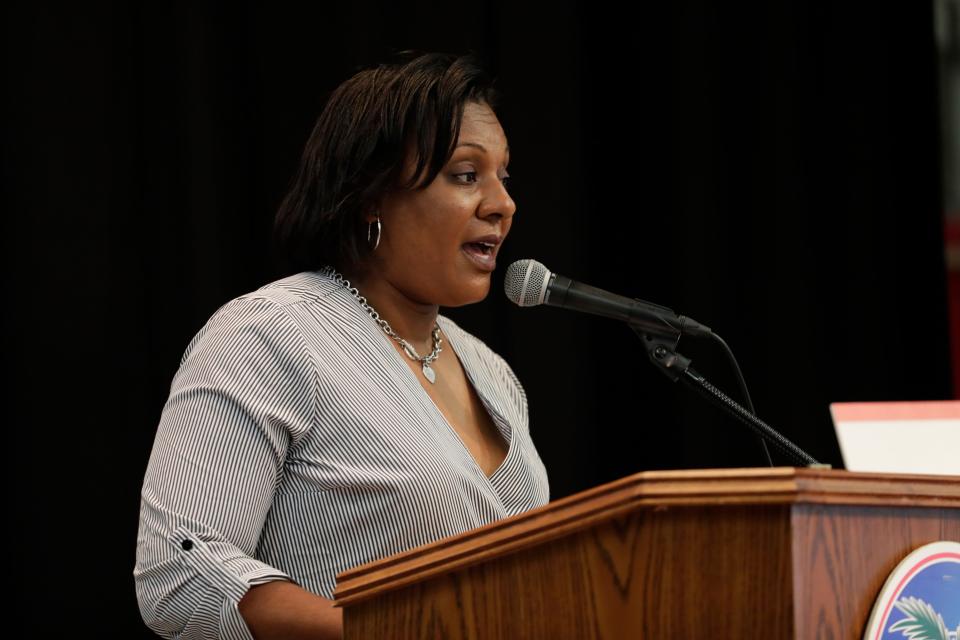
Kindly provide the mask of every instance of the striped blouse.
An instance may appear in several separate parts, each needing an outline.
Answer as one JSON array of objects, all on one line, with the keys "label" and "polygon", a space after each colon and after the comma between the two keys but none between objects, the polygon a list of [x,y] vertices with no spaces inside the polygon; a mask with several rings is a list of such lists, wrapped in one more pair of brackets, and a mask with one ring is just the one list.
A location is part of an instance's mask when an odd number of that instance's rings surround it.
[{"label": "striped blouse", "polygon": [[149,627],[166,638],[252,638],[236,606],[251,585],[287,578],[314,593],[331,599],[337,572],[464,531],[543,505],[549,500],[548,477],[529,434],[526,393],[508,364],[481,341],[441,314],[437,321],[499,431],[509,443],[507,457],[488,478],[386,335],[351,294],[322,270],[290,276],[232,300],[219,309],[188,345],[164,408],[143,485],[134,577],[141,614]]}]

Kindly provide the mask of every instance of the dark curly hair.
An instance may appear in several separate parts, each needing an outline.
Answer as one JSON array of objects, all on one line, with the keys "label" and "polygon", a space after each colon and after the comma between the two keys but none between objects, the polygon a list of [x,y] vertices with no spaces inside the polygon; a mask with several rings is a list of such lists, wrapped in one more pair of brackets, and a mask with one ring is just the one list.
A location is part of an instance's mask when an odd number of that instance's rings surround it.
[{"label": "dark curly hair", "polygon": [[[313,270],[329,264],[342,270],[361,265],[368,254],[366,215],[374,211],[379,198],[391,189],[420,189],[429,185],[449,160],[455,148],[465,104],[478,101],[494,109],[498,98],[492,81],[473,52],[461,56],[441,53],[420,53],[408,50],[396,54],[396,61],[361,70],[334,90],[307,141],[296,176],[276,215],[274,227],[274,248],[290,269]],[[416,166],[411,178],[400,184],[406,154],[415,152]]]}]

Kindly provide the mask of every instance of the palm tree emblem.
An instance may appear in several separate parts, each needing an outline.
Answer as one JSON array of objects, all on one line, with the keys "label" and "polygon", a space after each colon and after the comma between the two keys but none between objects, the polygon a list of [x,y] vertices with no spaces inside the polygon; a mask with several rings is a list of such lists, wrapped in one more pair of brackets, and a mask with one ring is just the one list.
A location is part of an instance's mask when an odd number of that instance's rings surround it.
[{"label": "palm tree emblem", "polygon": [[941,615],[935,611],[931,605],[921,599],[913,597],[904,597],[895,602],[894,606],[906,616],[889,627],[888,632],[892,633],[899,631],[910,640],[960,640],[960,626],[954,631],[948,631]]}]

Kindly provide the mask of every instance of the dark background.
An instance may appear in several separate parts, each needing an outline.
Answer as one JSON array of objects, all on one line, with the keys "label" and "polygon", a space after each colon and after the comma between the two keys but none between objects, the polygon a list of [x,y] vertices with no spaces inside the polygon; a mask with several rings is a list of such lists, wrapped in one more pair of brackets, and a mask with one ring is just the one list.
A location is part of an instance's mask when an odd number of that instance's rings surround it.
[{"label": "dark background", "polygon": [[[940,184],[937,75],[931,9],[926,3],[811,3],[789,0],[743,8],[701,0],[681,3],[527,5],[519,3],[190,4],[79,4],[70,9],[6,3],[3,8],[3,257],[7,300],[3,312],[9,555],[15,568],[13,623],[36,634],[149,636],[138,615],[132,580],[140,484],[171,379],[189,340],[222,303],[280,276],[268,252],[272,218],[328,93],[357,69],[403,48],[481,53],[505,97],[499,113],[510,142],[512,191],[519,209],[487,301],[447,313],[507,358],[528,391],[532,434],[550,474],[553,499],[644,469],[762,466],[763,456],[751,435],[652,368],[632,331],[616,323],[550,308],[517,309],[501,294],[502,271],[513,260],[532,256],[561,274],[619,293],[668,305],[713,327],[736,351],[760,415],[821,461],[841,465],[827,407],[833,401],[941,399],[950,395]],[[680,348],[716,385],[738,396],[729,368],[715,346],[684,339]]]}]

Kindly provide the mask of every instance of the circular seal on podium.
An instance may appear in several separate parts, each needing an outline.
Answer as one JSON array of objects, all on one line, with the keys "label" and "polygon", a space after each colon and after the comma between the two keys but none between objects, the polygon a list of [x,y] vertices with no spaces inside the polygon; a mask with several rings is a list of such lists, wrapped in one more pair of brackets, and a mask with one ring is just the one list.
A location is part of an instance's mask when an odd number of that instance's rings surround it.
[{"label": "circular seal on podium", "polygon": [[902,560],[889,576],[875,602],[863,636],[864,640],[960,640],[960,542],[938,541],[919,547]]}]

